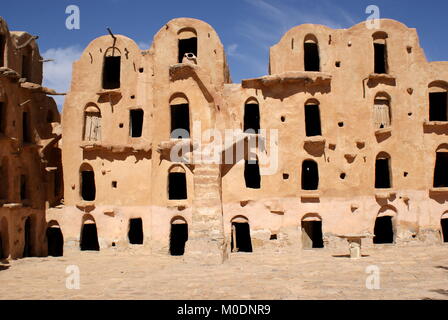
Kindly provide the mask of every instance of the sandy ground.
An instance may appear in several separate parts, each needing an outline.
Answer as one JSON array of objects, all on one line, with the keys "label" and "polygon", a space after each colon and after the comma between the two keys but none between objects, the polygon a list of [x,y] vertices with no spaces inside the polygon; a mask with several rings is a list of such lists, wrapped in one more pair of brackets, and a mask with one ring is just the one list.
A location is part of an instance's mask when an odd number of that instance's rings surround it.
[{"label": "sandy ground", "polygon": [[[12,261],[7,265],[0,265],[0,299],[273,299],[448,299],[448,246],[432,246],[402,247],[388,246],[363,249],[364,258],[357,260],[348,259],[344,250],[333,250],[261,249],[253,253],[236,253],[223,265],[192,264],[184,262],[182,257],[174,257],[158,254],[149,254],[147,248],[138,246],[130,249],[109,248],[100,252],[83,252],[73,249],[66,251],[64,257],[29,258]],[[66,278],[74,276],[65,272],[70,264],[79,267],[80,289],[67,289]],[[366,273],[368,266],[379,271],[379,289],[368,289],[365,282],[371,283],[373,273]]]}]

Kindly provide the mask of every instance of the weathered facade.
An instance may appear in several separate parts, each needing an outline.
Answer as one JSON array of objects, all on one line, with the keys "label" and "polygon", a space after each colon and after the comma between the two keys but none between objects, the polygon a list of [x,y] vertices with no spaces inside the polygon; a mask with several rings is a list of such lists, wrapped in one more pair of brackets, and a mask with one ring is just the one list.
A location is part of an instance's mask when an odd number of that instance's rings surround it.
[{"label": "weathered facade", "polygon": [[62,189],[62,167],[58,142],[61,136],[59,127],[60,117],[56,104],[47,94],[54,94],[55,92],[42,86],[42,61],[35,37],[25,32],[9,31],[6,22],[0,17],[0,156],[1,160],[0,209],[0,259],[47,255],[45,209],[59,204],[63,196]]},{"label": "weathered facade", "polygon": [[[170,21],[157,33],[149,50],[141,51],[133,40],[121,35],[106,35],[91,42],[73,68],[72,85],[64,104],[62,125],[63,129],[64,207],[47,210],[47,221],[60,224],[67,245],[93,250],[105,247],[144,243],[150,250],[197,256],[208,261],[222,261],[231,250],[251,251],[268,244],[290,245],[302,248],[325,247],[341,243],[337,236],[351,234],[375,234],[375,238],[365,240],[365,244],[426,242],[431,245],[448,241],[446,226],[448,191],[448,119],[447,114],[448,62],[428,62],[420,45],[416,30],[392,20],[381,20],[381,30],[369,30],[363,22],[348,29],[335,30],[321,25],[302,25],[289,30],[270,51],[269,75],[235,84],[231,81],[223,47],[216,33],[207,23],[193,19],[181,18]],[[256,151],[258,163],[247,163],[248,153],[222,164],[174,160],[172,151],[180,144],[201,155],[212,140],[205,132],[213,128],[223,136],[228,129],[265,129],[265,150]],[[246,148],[260,135],[232,133],[231,140],[214,140],[219,160],[242,145]],[[261,156],[268,153],[272,170],[269,175],[262,175]],[[178,139],[175,128],[190,133],[190,138]],[[184,157],[191,159],[195,154],[189,151]]]}]

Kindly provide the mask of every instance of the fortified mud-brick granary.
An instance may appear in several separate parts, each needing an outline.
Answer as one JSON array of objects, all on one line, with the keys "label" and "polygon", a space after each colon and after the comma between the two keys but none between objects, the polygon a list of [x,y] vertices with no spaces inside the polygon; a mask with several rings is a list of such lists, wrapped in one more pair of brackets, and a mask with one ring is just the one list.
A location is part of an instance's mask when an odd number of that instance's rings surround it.
[{"label": "fortified mud-brick granary", "polygon": [[[169,21],[155,36],[150,49],[142,51],[132,39],[111,33],[93,40],[74,64],[72,83],[64,104],[62,120],[63,135],[62,160],[64,171],[64,206],[47,210],[47,218],[60,226],[66,245],[88,250],[143,244],[150,251],[197,257],[206,261],[222,261],[230,252],[260,250],[265,246],[288,245],[300,248],[318,248],[342,245],[341,235],[372,234],[362,245],[424,243],[431,245],[447,243],[448,181],[448,62],[427,62],[415,30],[393,20],[382,19],[380,29],[372,30],[361,23],[350,28],[336,30],[320,25],[305,24],[292,28],[270,50],[269,75],[236,83],[231,82],[224,49],[217,34],[207,23],[195,19],[181,18]],[[203,155],[213,140],[220,163],[193,161],[193,153]],[[226,131],[234,130],[232,138],[218,142],[207,134],[213,128],[224,137]],[[255,156],[246,150],[254,139],[261,148],[255,148]],[[179,146],[188,151],[181,159],[175,156]],[[261,156],[268,159],[271,170],[264,170]],[[234,155],[234,161],[223,161],[225,153]],[[241,144],[246,151],[241,155],[236,151]]]},{"label": "fortified mud-brick granary", "polygon": [[[62,176],[61,153],[59,142],[61,137],[60,116],[55,101],[46,95],[57,94],[52,90],[42,86],[42,61],[36,41],[37,37],[23,31],[10,31],[5,21],[0,16],[0,261],[10,258],[37,256],[44,256],[48,254],[47,236],[46,209],[60,204],[63,196],[62,189]],[[49,232],[48,237],[60,236],[60,232],[53,226]]]}]

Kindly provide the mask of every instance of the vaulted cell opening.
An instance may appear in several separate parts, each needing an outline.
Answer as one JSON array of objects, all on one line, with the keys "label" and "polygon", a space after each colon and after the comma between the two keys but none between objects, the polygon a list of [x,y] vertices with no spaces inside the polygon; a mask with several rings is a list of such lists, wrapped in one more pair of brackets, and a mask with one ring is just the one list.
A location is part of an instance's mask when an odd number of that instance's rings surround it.
[{"label": "vaulted cell opening", "polygon": [[259,164],[258,159],[256,160],[245,160],[244,175],[245,180],[246,188],[256,189],[260,189],[261,185],[261,178]]},{"label": "vaulted cell opening", "polygon": [[311,214],[306,216],[301,220],[302,238],[302,245],[303,249],[324,248],[322,228],[322,219],[317,215]]},{"label": "vaulted cell opening", "polygon": [[129,228],[128,235],[129,243],[132,244],[142,245],[143,243],[143,226],[142,219],[140,218],[134,218],[129,220]]},{"label": "vaulted cell opening", "polygon": [[181,166],[176,165],[170,168],[168,175],[168,195],[170,200],[182,200],[187,199],[187,189],[186,174],[185,169]]},{"label": "vaulted cell opening", "polygon": [[250,133],[257,133],[260,129],[260,114],[259,105],[257,100],[253,98],[251,98],[246,101],[244,111],[244,130],[245,132],[249,130],[250,130]]},{"label": "vaulted cell opening", "polygon": [[1,165],[0,170],[0,200],[8,200],[8,196],[9,190],[8,192],[9,184],[9,166],[8,159],[7,157],[3,157],[3,158],[0,165]]},{"label": "vaulted cell opening", "polygon": [[377,156],[375,164],[375,188],[380,189],[385,189],[392,188],[391,169],[391,160],[390,156],[386,153],[382,152]]},{"label": "vaulted cell opening", "polygon": [[190,137],[190,124],[189,103],[185,95],[181,94],[177,94],[172,97],[170,101],[171,121],[171,132],[170,137],[173,139],[186,139]]},{"label": "vaulted cell opening", "polygon": [[448,121],[448,83],[441,81],[435,81],[429,85],[429,121]]},{"label": "vaulted cell opening", "polygon": [[24,244],[23,253],[22,257],[31,257],[33,252],[33,248],[32,247],[33,243],[32,234],[32,222],[31,217],[27,217],[24,224],[23,232]]},{"label": "vaulted cell opening", "polygon": [[448,243],[448,213],[447,213],[443,215],[441,221],[441,227],[442,239],[444,243]]},{"label": "vaulted cell opening", "polygon": [[27,112],[23,112],[22,115],[22,135],[23,143],[31,143],[32,141],[30,124],[30,120],[29,113]]},{"label": "vaulted cell opening", "polygon": [[312,160],[305,160],[302,164],[302,169],[301,184],[302,190],[318,190],[319,182],[319,177],[318,166],[316,162]]},{"label": "vaulted cell opening", "polygon": [[173,219],[171,223],[170,236],[170,254],[174,256],[182,256],[185,252],[185,245],[188,239],[188,225],[185,219],[181,217]]},{"label": "vaulted cell opening", "polygon": [[86,164],[83,164],[80,169],[80,173],[81,195],[82,199],[86,201],[94,201],[96,197],[96,192],[95,177],[93,169],[90,165]]},{"label": "vaulted cell opening", "polygon": [[197,58],[198,54],[198,42],[196,30],[192,28],[185,28],[181,30],[180,30],[178,34],[178,63],[182,63],[185,54],[194,54]]},{"label": "vaulted cell opening", "polygon": [[0,34],[0,67],[4,67],[6,65],[5,56],[6,39],[4,35],[2,34]]},{"label": "vaulted cell opening", "polygon": [[320,71],[320,65],[319,48],[317,38],[313,35],[308,35],[305,37],[304,44],[304,63],[305,71],[313,71],[317,72]]},{"label": "vaulted cell opening", "polygon": [[306,136],[309,137],[316,136],[320,136],[322,135],[320,113],[319,102],[315,100],[309,100],[305,105],[305,124]]},{"label": "vaulted cell opening", "polygon": [[83,141],[101,141],[101,122],[102,118],[100,110],[97,106],[93,104],[88,104],[84,111],[84,126]]},{"label": "vaulted cell opening", "polygon": [[231,246],[231,252],[253,252],[251,240],[250,229],[249,221],[244,217],[235,217],[231,222],[232,231]]},{"label": "vaulted cell opening", "polygon": [[120,88],[121,66],[121,53],[119,49],[115,47],[110,47],[112,48],[108,48],[105,54],[103,62],[102,79],[102,85],[103,89],[115,89]]},{"label": "vaulted cell opening", "polygon": [[0,260],[8,258],[10,253],[9,248],[9,237],[8,222],[7,220],[4,216],[1,220],[0,225]]},{"label": "vaulted cell opening", "polygon": [[443,188],[448,187],[448,148],[442,147],[440,148],[439,148],[436,154],[436,161],[435,165],[433,183],[433,187],[438,188]]},{"label": "vaulted cell opening", "polygon": [[60,226],[56,223],[50,223],[47,228],[46,233],[47,240],[48,256],[58,257],[63,256],[63,250],[64,240],[62,232]]},{"label": "vaulted cell opening", "polygon": [[387,128],[391,126],[391,113],[390,96],[385,93],[378,93],[374,100],[374,123],[375,129],[380,129]]},{"label": "vaulted cell opening", "polygon": [[23,49],[22,50],[22,61],[21,65],[22,69],[21,76],[22,78],[26,78],[28,82],[32,82],[31,75],[32,69],[31,71],[32,65],[32,57],[33,51],[30,45],[28,45]]},{"label": "vaulted cell opening", "polygon": [[379,74],[387,74],[389,69],[388,62],[388,57],[387,44],[386,40],[389,36],[384,32],[379,32],[373,33],[374,58],[374,73]]},{"label": "vaulted cell opening", "polygon": [[29,195],[28,176],[24,174],[23,174],[21,175],[20,176],[20,199],[22,200],[26,200],[30,198]]},{"label": "vaulted cell opening", "polygon": [[144,112],[142,109],[132,109],[134,110],[130,110],[130,136],[133,137],[141,137],[142,135],[143,124]]},{"label": "vaulted cell opening", "polygon": [[97,227],[94,219],[90,215],[86,215],[83,219],[83,223],[81,231],[80,243],[80,247],[81,251],[100,251],[100,247],[99,247]]},{"label": "vaulted cell opening", "polygon": [[2,101],[0,101],[0,134],[5,134],[6,130],[6,104]]},{"label": "vaulted cell opening", "polygon": [[384,215],[382,216],[378,216],[375,221],[373,243],[376,244],[389,244],[394,243],[393,219],[393,216],[388,215]]}]

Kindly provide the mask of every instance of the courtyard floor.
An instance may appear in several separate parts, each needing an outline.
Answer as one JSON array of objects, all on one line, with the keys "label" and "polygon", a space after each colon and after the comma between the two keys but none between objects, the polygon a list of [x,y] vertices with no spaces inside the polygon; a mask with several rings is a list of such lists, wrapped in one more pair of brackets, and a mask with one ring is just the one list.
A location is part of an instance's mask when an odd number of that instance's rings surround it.
[{"label": "courtyard floor", "polygon": [[[448,299],[448,246],[418,246],[406,247],[385,246],[363,249],[363,258],[354,261],[347,257],[348,249],[298,250],[280,248],[261,249],[253,253],[233,253],[230,259],[222,265],[188,264],[180,257],[148,253],[148,249],[143,247],[124,249],[111,248],[97,252],[83,252],[73,249],[66,251],[63,257],[28,258],[10,261],[8,265],[0,265],[0,299],[224,299],[393,299]],[[80,268],[80,289],[67,289],[65,280],[73,274],[65,273],[71,264]],[[372,270],[379,271],[379,289],[368,289],[366,285],[375,275]]]}]

